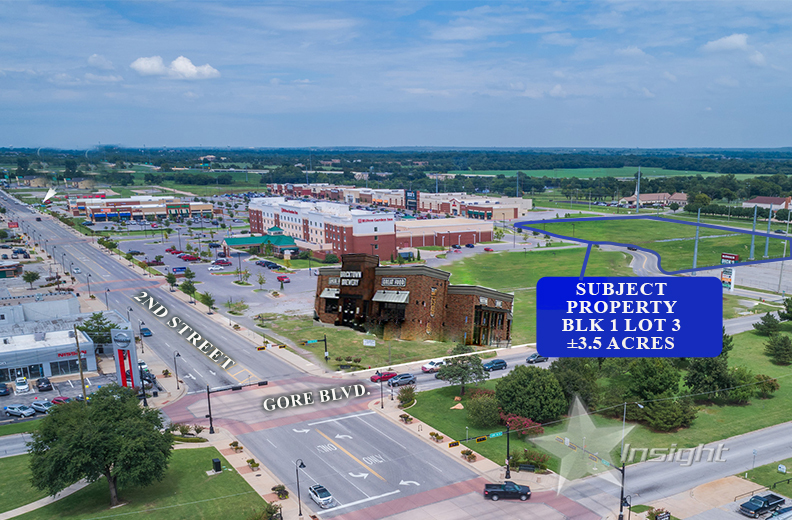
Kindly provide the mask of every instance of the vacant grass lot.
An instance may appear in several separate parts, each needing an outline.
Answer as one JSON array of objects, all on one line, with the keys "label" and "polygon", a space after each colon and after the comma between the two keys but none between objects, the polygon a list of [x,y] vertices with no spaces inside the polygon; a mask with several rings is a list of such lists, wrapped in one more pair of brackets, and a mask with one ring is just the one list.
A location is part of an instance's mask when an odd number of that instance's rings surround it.
[{"label": "vacant grass lot", "polygon": [[[662,267],[669,271],[693,268],[696,227],[665,222],[627,219],[622,221],[565,222],[561,220],[553,220],[541,225],[542,229],[563,235],[588,240],[614,242],[639,246],[653,250],[660,254]],[[742,260],[747,260],[750,253],[751,236],[747,234],[740,234],[729,236],[740,232],[700,228],[697,267],[720,265],[721,252],[739,254]],[[769,258],[782,257],[785,240],[769,239]],[[755,237],[755,258],[760,259],[764,257],[765,238]]]},{"label": "vacant grass lot", "polygon": [[[585,249],[577,248],[552,251],[543,249],[525,252],[507,252],[476,255],[456,262],[443,268],[452,273],[450,283],[478,285],[506,292],[514,292],[515,296],[512,344],[535,342],[535,287],[538,280],[545,276],[579,276],[585,254]],[[629,257],[623,253],[593,250],[587,265],[586,276],[633,276],[632,270],[628,267]]]},{"label": "vacant grass lot", "polygon": [[225,469],[229,467],[223,456],[214,448],[197,448],[174,451],[167,471],[163,480],[146,487],[136,487],[121,489],[118,496],[128,504],[111,513],[109,509],[109,493],[107,484],[103,478],[85,488],[52,504],[18,517],[22,520],[78,520],[123,515],[149,520],[202,519],[245,520],[254,509],[260,509],[265,501],[231,468],[219,475],[207,476],[206,471],[210,469],[212,458],[219,458]]},{"label": "vacant grass lot", "polygon": [[11,457],[0,458],[0,482],[4,483],[0,488],[0,512],[5,512],[46,497],[47,493],[36,489],[31,486],[30,481],[32,474],[29,467],[30,456],[25,454]]},{"label": "vacant grass lot", "polygon": [[[760,303],[756,300],[733,295],[723,294],[723,319],[728,319],[738,317],[747,311],[756,314],[763,314],[767,312],[774,312],[784,307],[780,306],[774,306]],[[743,302],[755,302],[758,304],[752,306],[744,304]]]},{"label": "vacant grass lot", "polygon": [[[784,460],[763,466],[758,467],[748,472],[748,480],[755,482],[760,485],[770,488],[773,484],[791,477],[790,470],[792,470],[792,457]],[[792,483],[787,482],[779,484],[771,492],[778,493],[788,497],[792,494]],[[779,473],[777,466],[780,464],[786,466],[788,474]],[[743,477],[744,473],[737,475]]]},{"label": "vacant grass lot", "polygon": [[[591,168],[536,170],[456,170],[447,172],[453,174],[494,176],[503,174],[508,177],[513,177],[520,171],[531,177],[570,178],[579,178],[622,177],[633,177],[637,171],[638,167],[625,167],[621,168]],[[719,173],[672,170],[667,170],[660,168],[641,168],[642,177],[696,176],[700,174],[705,177],[723,175]],[[757,176],[753,174],[735,174],[736,178],[741,180]]]}]

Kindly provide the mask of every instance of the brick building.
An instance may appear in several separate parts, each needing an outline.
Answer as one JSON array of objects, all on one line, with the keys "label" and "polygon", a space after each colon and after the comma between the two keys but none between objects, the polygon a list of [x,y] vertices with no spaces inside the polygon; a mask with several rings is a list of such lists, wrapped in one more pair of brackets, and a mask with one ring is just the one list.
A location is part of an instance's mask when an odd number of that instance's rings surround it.
[{"label": "brick building", "polygon": [[350,254],[341,256],[342,268],[319,268],[315,304],[315,314],[321,322],[381,333],[383,337],[411,340],[432,340],[455,341],[478,345],[498,345],[510,341],[513,295],[478,286],[449,285],[450,273],[425,266],[393,267],[379,267],[379,257],[367,254]]}]

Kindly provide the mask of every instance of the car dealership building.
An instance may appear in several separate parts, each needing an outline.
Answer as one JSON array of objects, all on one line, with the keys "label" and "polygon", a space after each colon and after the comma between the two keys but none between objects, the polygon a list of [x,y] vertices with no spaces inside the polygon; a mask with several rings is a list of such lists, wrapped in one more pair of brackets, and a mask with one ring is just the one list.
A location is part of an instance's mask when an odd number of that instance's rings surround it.
[{"label": "car dealership building", "polygon": [[499,345],[508,343],[511,338],[513,295],[478,286],[449,284],[450,273],[422,265],[402,267],[381,267],[377,256],[366,254],[350,254],[341,256],[342,267],[319,269],[315,302],[315,315],[321,322],[381,333],[387,339],[457,341],[475,345]]}]

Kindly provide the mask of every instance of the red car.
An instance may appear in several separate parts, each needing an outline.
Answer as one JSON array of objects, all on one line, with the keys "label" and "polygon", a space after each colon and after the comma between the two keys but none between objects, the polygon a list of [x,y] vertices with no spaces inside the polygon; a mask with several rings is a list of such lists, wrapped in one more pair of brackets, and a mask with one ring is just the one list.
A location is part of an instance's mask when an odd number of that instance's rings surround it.
[{"label": "red car", "polygon": [[287,276],[282,275],[277,277],[277,281],[286,283],[290,283],[290,280],[288,276]]},{"label": "red car", "polygon": [[493,248],[488,247],[484,248],[484,251],[487,252],[492,252],[495,250],[491,249]]},{"label": "red car", "polygon": [[397,372],[387,371],[385,372],[378,372],[371,376],[370,380],[373,382],[387,381],[397,375]]},{"label": "red car", "polygon": [[175,249],[176,250],[169,250],[170,254],[175,255],[177,255],[183,253],[183,251]]},{"label": "red car", "polygon": [[182,257],[182,260],[187,261],[194,261],[199,260],[199,258],[193,255],[186,255]]},{"label": "red car", "polygon": [[151,226],[153,228],[157,228],[158,226],[158,224],[154,223],[152,223]]},{"label": "red car", "polygon": [[172,253],[176,250],[172,248],[167,248],[165,251],[165,252]]},{"label": "red car", "polygon": [[215,265],[225,266],[229,266],[233,264],[228,260],[224,260],[220,259],[221,260],[216,260],[213,262],[211,262]]},{"label": "red car", "polygon": [[69,403],[71,400],[70,398],[62,396],[54,397],[51,401],[54,405],[65,404]]}]

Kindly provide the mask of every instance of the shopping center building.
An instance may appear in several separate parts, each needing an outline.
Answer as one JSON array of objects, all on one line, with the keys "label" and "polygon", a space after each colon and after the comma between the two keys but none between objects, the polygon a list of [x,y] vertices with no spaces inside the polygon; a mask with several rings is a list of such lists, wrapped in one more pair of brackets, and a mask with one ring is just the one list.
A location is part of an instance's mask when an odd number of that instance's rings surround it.
[{"label": "shopping center building", "polygon": [[377,256],[366,254],[350,254],[341,256],[341,268],[321,268],[318,275],[315,303],[315,316],[320,322],[378,333],[387,339],[454,341],[475,345],[504,345],[510,343],[513,302],[513,295],[478,286],[449,284],[450,273],[422,265],[402,267],[381,267]]},{"label": "shopping center building", "polygon": [[92,221],[101,222],[116,218],[120,220],[146,220],[173,218],[188,218],[200,216],[211,218],[213,214],[213,207],[212,203],[183,202],[180,198],[167,196],[143,196],[109,199],[103,198],[69,198],[68,209],[73,216],[83,216]]}]

